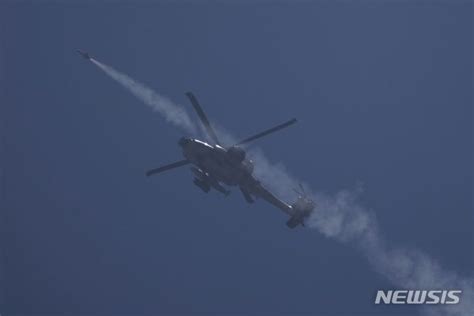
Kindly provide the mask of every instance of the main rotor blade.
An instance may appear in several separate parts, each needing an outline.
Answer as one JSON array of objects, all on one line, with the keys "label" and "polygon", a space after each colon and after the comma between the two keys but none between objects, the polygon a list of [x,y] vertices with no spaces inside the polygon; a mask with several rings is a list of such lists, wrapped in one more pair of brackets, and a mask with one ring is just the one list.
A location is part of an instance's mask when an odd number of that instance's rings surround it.
[{"label": "main rotor blade", "polygon": [[303,193],[303,196],[306,196],[306,193],[304,188],[301,182],[298,183],[302,193]]},{"label": "main rotor blade", "polygon": [[302,196],[303,194],[298,190],[294,188],[293,187],[293,191],[299,195]]},{"label": "main rotor blade", "polygon": [[201,121],[205,128],[208,135],[216,144],[221,145],[219,140],[206,115],[199,104],[195,96],[191,92],[187,92],[186,95],[189,99]]},{"label": "main rotor blade", "polygon": [[146,172],[146,176],[151,176],[151,175],[165,171],[179,167],[189,164],[190,162],[186,159],[187,160],[182,160],[177,162],[166,165],[158,168],[152,169]]},{"label": "main rotor blade", "polygon": [[241,145],[252,141],[265,136],[271,133],[278,131],[287,127],[297,122],[297,120],[295,118],[291,120],[277,126],[269,129],[250,137],[243,140],[235,144],[234,146]]}]

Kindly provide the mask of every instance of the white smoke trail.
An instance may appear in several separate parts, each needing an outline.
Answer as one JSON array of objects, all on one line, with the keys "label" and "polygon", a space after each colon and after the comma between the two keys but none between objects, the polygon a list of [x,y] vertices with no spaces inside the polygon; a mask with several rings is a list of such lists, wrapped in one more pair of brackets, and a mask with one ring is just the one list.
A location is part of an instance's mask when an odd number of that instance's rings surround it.
[{"label": "white smoke trail", "polygon": [[184,129],[190,133],[195,133],[195,127],[188,115],[184,109],[167,98],[162,96],[143,84],[118,71],[113,68],[94,59],[89,59],[108,75],[129,91],[136,97],[156,111],[163,115],[167,120],[175,125]]},{"label": "white smoke trail", "polygon": [[[357,198],[361,191],[360,187],[353,190],[345,190],[332,195],[311,191],[308,185],[304,184],[317,206],[311,217],[307,220],[307,226],[317,230],[325,236],[341,242],[353,245],[365,255],[373,268],[396,286],[405,289],[461,289],[463,293],[460,304],[456,305],[434,306],[426,310],[429,314],[436,315],[466,316],[473,315],[474,307],[474,280],[470,278],[464,278],[453,272],[444,270],[435,260],[415,249],[401,248],[389,249],[380,234],[375,215],[369,210],[358,203]],[[185,111],[181,108],[144,85],[113,69],[95,60],[91,61],[138,98],[166,117],[168,121],[191,132],[195,131],[194,126]],[[301,181],[290,175],[287,169],[281,164],[273,164],[268,160],[260,149],[255,149],[249,152],[249,156],[255,161],[255,176],[281,197],[290,202],[295,198],[292,188],[296,188]],[[231,144],[236,141],[230,134],[219,128],[219,133],[224,143]]]},{"label": "white smoke trail", "polygon": [[374,214],[357,203],[358,192],[343,191],[333,196],[321,194],[314,194],[314,200],[319,205],[307,224],[311,227],[315,228],[328,237],[334,238],[342,242],[349,242],[354,245],[364,253],[375,270],[395,285],[403,289],[448,289],[459,289],[463,291],[460,304],[454,305],[434,306],[426,311],[430,314],[465,316],[470,315],[474,312],[474,280],[470,278],[464,278],[453,272],[443,270],[439,263],[417,249],[405,248],[388,248],[385,242],[379,233],[379,229]]},{"label": "white smoke trail", "polygon": [[[354,246],[364,254],[375,271],[383,276],[400,289],[421,289],[434,290],[445,289],[449,290],[454,289],[463,291],[459,305],[434,305],[424,309],[427,314],[434,315],[466,316],[474,314],[474,278],[463,277],[453,272],[444,270],[436,261],[417,249],[405,248],[389,248],[379,232],[377,221],[373,212],[359,204],[357,198],[363,192],[360,186],[352,190],[344,190],[333,195],[312,192],[306,183],[305,187],[317,205],[313,213],[306,223],[310,228],[316,229],[325,236]],[[256,165],[255,175],[271,189],[287,199],[294,198],[291,188],[296,188],[299,181],[290,175],[282,164],[273,164],[266,158],[261,150],[254,150],[250,154]]]}]

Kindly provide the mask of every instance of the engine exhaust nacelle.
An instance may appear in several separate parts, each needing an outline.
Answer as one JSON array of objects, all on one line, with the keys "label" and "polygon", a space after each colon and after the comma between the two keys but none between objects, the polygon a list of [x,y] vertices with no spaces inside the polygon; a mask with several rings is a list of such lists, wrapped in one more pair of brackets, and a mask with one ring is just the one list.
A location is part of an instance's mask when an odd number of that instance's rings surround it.
[{"label": "engine exhaust nacelle", "polygon": [[245,159],[246,155],[246,153],[242,148],[235,146],[231,146],[227,151],[227,153],[232,160],[236,162],[241,162]]}]

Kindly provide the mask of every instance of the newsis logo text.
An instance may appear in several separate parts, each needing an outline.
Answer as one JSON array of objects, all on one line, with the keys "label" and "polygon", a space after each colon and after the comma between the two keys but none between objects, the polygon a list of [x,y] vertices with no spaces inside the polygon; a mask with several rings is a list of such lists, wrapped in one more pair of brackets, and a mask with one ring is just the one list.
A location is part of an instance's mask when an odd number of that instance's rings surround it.
[{"label": "newsis logo text", "polygon": [[445,304],[458,304],[460,301],[460,297],[462,293],[462,290],[385,290],[378,290],[375,299],[375,304]]}]

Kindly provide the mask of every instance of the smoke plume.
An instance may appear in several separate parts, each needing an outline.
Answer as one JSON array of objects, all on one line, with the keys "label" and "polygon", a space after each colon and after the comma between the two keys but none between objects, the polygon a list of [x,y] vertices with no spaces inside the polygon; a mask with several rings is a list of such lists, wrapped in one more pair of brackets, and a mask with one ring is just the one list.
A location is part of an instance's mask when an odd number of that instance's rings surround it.
[{"label": "smoke plume", "polygon": [[110,77],[121,85],[144,103],[152,108],[153,110],[158,112],[166,118],[166,120],[181,128],[182,128],[191,133],[195,133],[195,127],[188,115],[181,106],[177,105],[167,98],[162,96],[143,84],[118,71],[113,68],[94,59],[90,60]]},{"label": "smoke plume", "polygon": [[[375,271],[383,276],[398,288],[403,289],[459,289],[463,291],[459,305],[436,305],[424,309],[428,314],[435,315],[468,316],[474,312],[474,280],[443,269],[435,260],[418,250],[409,248],[389,248],[381,235],[374,213],[359,203],[357,199],[362,192],[360,187],[350,190],[344,190],[334,194],[329,194],[312,191],[308,185],[303,183],[309,194],[317,205],[313,213],[306,223],[308,227],[315,229],[325,236],[346,244],[354,246],[364,254]],[[187,114],[182,108],[140,83],[102,63],[92,60],[96,65],[112,78],[118,82],[138,98],[164,116],[168,121],[193,133],[195,128]],[[293,201],[295,197],[293,190],[301,181],[292,176],[282,164],[272,164],[260,149],[255,149],[249,152],[249,156],[255,161],[255,176],[279,196],[287,201]],[[236,140],[222,129],[218,128],[219,134],[228,145]]]},{"label": "smoke plume", "polygon": [[[426,314],[435,315],[468,316],[474,312],[474,278],[460,276],[454,272],[444,270],[438,262],[421,251],[416,249],[403,247],[390,248],[379,232],[379,228],[374,212],[361,205],[358,201],[358,197],[363,191],[361,185],[351,190],[343,190],[335,194],[329,194],[312,191],[306,183],[305,186],[306,190],[316,204],[315,210],[305,224],[309,227],[317,230],[324,236],[355,247],[366,257],[372,268],[399,289],[421,289],[434,290],[445,289],[449,290],[454,289],[463,291],[459,305],[435,305],[423,308]],[[287,199],[293,197],[292,188],[296,188],[300,181],[293,177],[282,164],[273,164],[266,158],[261,150],[257,149],[250,153],[256,165],[255,175],[272,190]]]},{"label": "smoke plume", "polygon": [[463,316],[468,315],[474,311],[474,280],[460,276],[453,272],[444,270],[437,261],[417,249],[400,247],[396,248],[389,248],[381,236],[374,213],[357,203],[357,197],[361,190],[354,191],[342,191],[332,196],[321,194],[313,194],[314,199],[318,206],[309,220],[308,225],[316,229],[326,236],[342,242],[354,244],[367,258],[372,267],[397,287],[403,289],[425,289],[429,290],[448,289],[459,289],[463,291],[460,304],[456,305],[439,305],[426,308],[426,313],[434,315],[450,315]]}]

